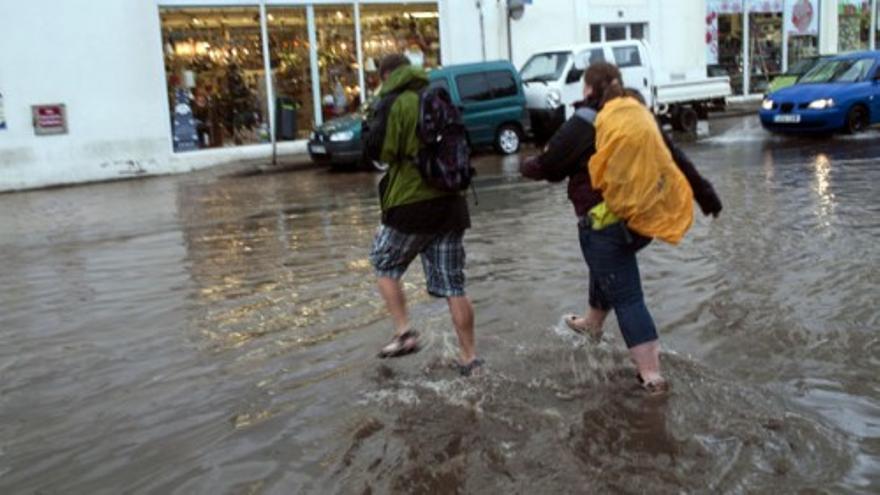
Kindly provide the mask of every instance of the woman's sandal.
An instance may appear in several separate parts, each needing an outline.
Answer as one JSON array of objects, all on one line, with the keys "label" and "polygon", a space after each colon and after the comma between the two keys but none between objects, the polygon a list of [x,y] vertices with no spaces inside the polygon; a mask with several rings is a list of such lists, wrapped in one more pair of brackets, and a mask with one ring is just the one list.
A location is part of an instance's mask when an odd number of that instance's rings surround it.
[{"label": "woman's sandal", "polygon": [[417,352],[421,349],[418,340],[419,335],[417,331],[411,329],[393,337],[391,341],[382,348],[378,354],[379,358],[391,358],[400,357]]},{"label": "woman's sandal", "polygon": [[479,358],[475,358],[469,363],[465,365],[464,364],[456,363],[456,368],[460,375],[464,377],[470,377],[476,370],[480,368],[484,365],[484,361]]},{"label": "woman's sandal", "polygon": [[603,334],[603,330],[590,325],[579,325],[574,322],[577,320],[578,316],[573,314],[569,314],[564,317],[564,321],[569,328],[576,333],[588,336],[596,341],[600,340]]}]

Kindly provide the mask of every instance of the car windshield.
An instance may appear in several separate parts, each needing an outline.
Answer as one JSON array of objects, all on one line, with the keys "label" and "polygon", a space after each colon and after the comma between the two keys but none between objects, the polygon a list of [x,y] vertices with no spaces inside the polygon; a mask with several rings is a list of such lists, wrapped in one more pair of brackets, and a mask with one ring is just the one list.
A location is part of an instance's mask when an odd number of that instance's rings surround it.
[{"label": "car windshield", "polygon": [[814,58],[807,58],[801,60],[797,62],[788,69],[787,75],[792,75],[799,76],[804,74],[810,69],[817,63],[818,59]]},{"label": "car windshield", "polygon": [[818,83],[841,82],[856,82],[865,79],[874,64],[874,60],[869,58],[857,59],[831,60],[820,63],[806,73],[799,82],[802,83]]},{"label": "car windshield", "polygon": [[561,77],[571,57],[571,52],[549,52],[534,55],[528,60],[521,71],[521,76],[524,82],[545,82],[557,80]]}]

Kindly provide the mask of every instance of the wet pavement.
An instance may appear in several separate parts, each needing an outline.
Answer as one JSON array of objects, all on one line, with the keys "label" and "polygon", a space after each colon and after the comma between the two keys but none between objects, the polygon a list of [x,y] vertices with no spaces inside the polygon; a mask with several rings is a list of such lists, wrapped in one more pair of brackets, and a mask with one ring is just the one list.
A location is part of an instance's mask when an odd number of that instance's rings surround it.
[{"label": "wet pavement", "polygon": [[713,123],[717,136],[684,147],[721,195],[725,208],[717,221],[699,216],[685,241],[678,248],[655,243],[639,255],[646,293],[664,345],[663,361],[674,388],[667,396],[647,396],[638,389],[613,318],[602,343],[594,345],[564,331],[559,316],[584,307],[587,272],[579,251],[573,216],[563,186],[520,181],[517,158],[480,157],[472,230],[467,235],[469,291],[475,303],[479,351],[489,364],[481,376],[465,381],[449,367],[457,346],[444,302],[427,297],[418,265],[405,278],[413,318],[428,342],[422,353],[387,363],[374,358],[391,329],[374,288],[367,253],[379,217],[374,191],[379,175],[316,170],[242,177],[205,173],[0,196],[0,493],[267,493],[877,493],[880,489],[880,247],[880,133],[812,140],[768,137],[753,117]]}]

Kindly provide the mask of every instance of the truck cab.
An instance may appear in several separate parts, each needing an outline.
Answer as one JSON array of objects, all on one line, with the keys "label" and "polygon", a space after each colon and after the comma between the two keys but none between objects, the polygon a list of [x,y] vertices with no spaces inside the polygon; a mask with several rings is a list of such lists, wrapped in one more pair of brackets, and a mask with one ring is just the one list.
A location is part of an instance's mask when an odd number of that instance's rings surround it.
[{"label": "truck cab", "polygon": [[561,124],[574,113],[573,104],[583,98],[583,72],[593,63],[606,62],[617,65],[621,72],[624,86],[638,90],[654,113],[664,119],[669,119],[678,130],[694,131],[697,118],[704,117],[709,108],[732,93],[728,77],[703,78],[698,80],[686,80],[675,75],[667,74],[659,68],[648,44],[641,40],[617,41],[563,46],[546,50],[533,54],[527,61],[520,72],[525,88],[527,106],[536,140],[541,142],[549,138]]}]

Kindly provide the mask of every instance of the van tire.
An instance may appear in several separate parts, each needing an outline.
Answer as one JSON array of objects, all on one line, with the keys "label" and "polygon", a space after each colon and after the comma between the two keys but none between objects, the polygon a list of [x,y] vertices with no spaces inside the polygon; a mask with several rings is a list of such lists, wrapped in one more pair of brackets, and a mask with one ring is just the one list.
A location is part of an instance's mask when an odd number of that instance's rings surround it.
[{"label": "van tire", "polygon": [[692,133],[696,132],[698,120],[698,114],[694,109],[688,106],[682,106],[677,108],[673,111],[672,120],[672,126],[677,131]]},{"label": "van tire", "polygon": [[522,133],[519,128],[519,127],[513,124],[505,124],[497,129],[494,145],[497,151],[503,154],[508,155],[513,154],[518,152],[521,146],[522,140]]},{"label": "van tire", "polygon": [[869,125],[869,116],[867,108],[860,104],[857,104],[848,112],[844,126],[845,132],[849,134],[856,134],[867,129]]}]

